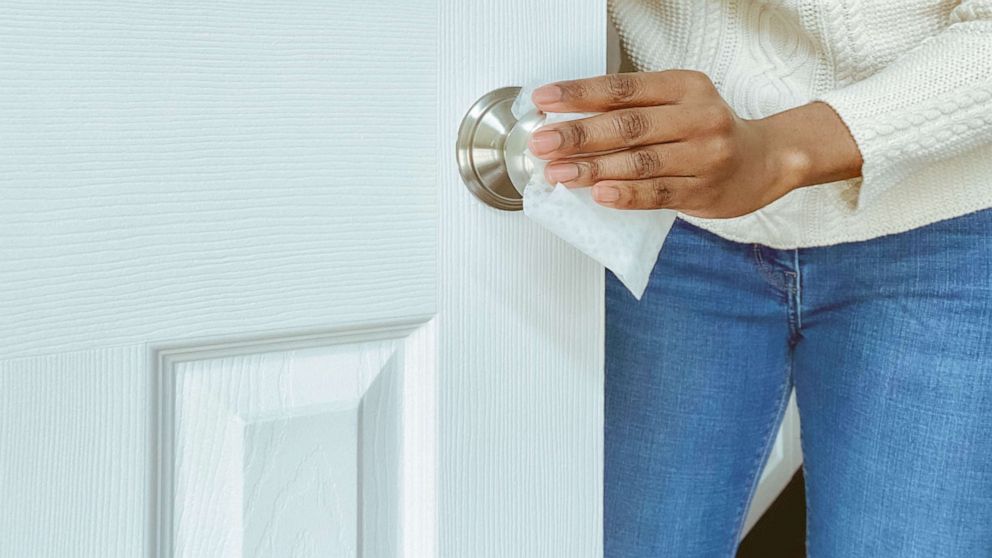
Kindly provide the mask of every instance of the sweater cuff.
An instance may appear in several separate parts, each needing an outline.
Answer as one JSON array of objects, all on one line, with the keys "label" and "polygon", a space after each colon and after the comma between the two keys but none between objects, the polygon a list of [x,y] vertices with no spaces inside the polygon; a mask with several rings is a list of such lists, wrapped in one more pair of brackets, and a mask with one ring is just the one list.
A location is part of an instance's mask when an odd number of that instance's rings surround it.
[{"label": "sweater cuff", "polygon": [[901,57],[878,73],[844,87],[826,93],[813,100],[826,103],[834,109],[848,128],[861,152],[864,163],[857,207],[872,203],[881,193],[939,160],[948,159],[988,146],[992,140],[992,25],[986,21],[968,28],[952,28]]}]

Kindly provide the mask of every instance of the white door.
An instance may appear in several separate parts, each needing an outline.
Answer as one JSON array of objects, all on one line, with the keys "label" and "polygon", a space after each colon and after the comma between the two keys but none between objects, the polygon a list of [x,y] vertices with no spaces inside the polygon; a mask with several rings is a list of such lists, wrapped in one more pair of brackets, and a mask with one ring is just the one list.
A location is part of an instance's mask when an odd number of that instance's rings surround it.
[{"label": "white door", "polygon": [[742,532],[742,536],[748,533],[789,483],[802,464],[799,417],[794,393],[792,393],[786,408],[780,427],[769,454],[767,462],[758,482]]},{"label": "white door", "polygon": [[602,269],[516,214],[482,206],[462,185],[453,158],[455,135],[462,114],[478,96],[497,87],[604,72],[605,8],[603,0],[435,0],[161,1],[83,0],[65,3],[7,0],[0,3],[0,557],[303,556],[506,558],[593,557],[601,554],[602,396]]}]

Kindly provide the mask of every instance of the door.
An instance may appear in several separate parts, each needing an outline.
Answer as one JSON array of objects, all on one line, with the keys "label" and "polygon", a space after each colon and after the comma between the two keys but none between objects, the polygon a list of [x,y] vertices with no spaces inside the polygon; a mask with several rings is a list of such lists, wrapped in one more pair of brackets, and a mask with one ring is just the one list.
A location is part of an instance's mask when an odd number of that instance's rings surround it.
[{"label": "door", "polygon": [[459,119],[477,97],[497,87],[603,72],[606,10],[602,0],[506,0],[496,3],[429,0],[170,1],[80,0],[70,3],[5,0],[0,7],[0,502],[0,557],[268,556],[590,558],[601,554],[602,398],[602,270],[522,217],[483,206],[461,184],[452,153]]}]

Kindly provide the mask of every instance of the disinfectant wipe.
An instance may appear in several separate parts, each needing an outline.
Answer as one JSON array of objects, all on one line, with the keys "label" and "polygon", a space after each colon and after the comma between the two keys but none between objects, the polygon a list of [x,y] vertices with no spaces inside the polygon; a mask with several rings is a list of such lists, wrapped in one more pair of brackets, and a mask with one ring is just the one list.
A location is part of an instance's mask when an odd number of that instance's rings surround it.
[{"label": "disinfectant wipe", "polygon": [[[530,158],[534,166],[534,171],[522,194],[525,215],[603,265],[617,276],[636,298],[640,299],[644,292],[664,241],[676,218],[676,212],[669,210],[621,210],[604,207],[593,200],[590,188],[569,188],[559,183],[554,185],[547,182],[544,173],[545,161],[536,157],[528,150],[525,155]],[[524,87],[513,104],[513,113],[518,119],[537,110],[530,99],[534,87]],[[589,117],[590,113],[547,113],[543,125]]]}]

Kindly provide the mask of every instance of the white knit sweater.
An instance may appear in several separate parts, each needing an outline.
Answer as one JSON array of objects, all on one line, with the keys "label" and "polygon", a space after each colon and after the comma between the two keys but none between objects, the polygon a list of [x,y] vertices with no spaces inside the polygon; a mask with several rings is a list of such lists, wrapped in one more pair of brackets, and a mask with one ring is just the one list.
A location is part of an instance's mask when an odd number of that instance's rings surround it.
[{"label": "white knit sweater", "polygon": [[799,189],[757,212],[730,220],[686,219],[721,236],[741,242],[756,242],[779,248],[808,247],[869,239],[992,207],[992,0],[610,0],[610,12],[633,64],[641,71],[683,68],[707,72],[726,99],[744,118],[759,118],[819,99],[831,105],[850,129],[864,157],[863,179]]}]

